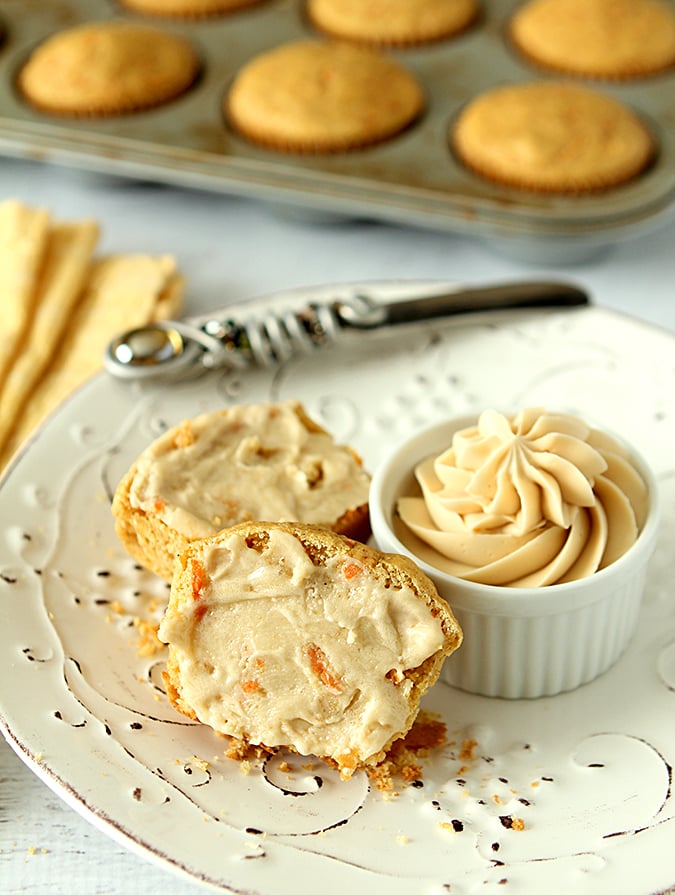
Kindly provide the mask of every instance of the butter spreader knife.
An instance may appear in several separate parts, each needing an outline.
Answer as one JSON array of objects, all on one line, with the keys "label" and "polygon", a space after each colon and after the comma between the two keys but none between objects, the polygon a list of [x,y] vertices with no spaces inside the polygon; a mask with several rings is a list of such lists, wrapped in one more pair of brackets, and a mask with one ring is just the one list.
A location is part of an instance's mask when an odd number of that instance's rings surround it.
[{"label": "butter spreader knife", "polygon": [[298,309],[267,312],[264,319],[234,319],[216,314],[204,320],[162,321],[124,332],[110,342],[104,354],[104,367],[117,378],[128,379],[176,378],[221,368],[244,368],[254,365],[267,366],[278,365],[298,353],[307,353],[337,341],[344,330],[364,331],[458,315],[494,311],[541,308],[545,309],[579,307],[591,303],[588,294],[578,286],[562,282],[526,281],[460,288],[384,302],[359,289],[346,297],[318,303],[310,302]]}]

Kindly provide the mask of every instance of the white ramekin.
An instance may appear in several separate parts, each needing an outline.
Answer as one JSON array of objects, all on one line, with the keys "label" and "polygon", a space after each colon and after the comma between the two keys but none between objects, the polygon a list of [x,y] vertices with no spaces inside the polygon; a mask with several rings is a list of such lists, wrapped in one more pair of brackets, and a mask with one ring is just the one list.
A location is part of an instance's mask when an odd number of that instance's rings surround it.
[{"label": "white ramekin", "polygon": [[575,688],[596,678],[618,659],[626,647],[637,623],[648,563],[655,545],[659,513],[657,485],[649,466],[631,447],[623,443],[648,486],[649,508],[647,519],[634,545],[612,565],[582,580],[535,588],[523,588],[477,584],[446,574],[418,556],[400,540],[394,529],[395,506],[400,495],[419,493],[412,473],[418,461],[449,448],[454,432],[476,423],[476,416],[450,420],[424,430],[398,446],[375,472],[371,486],[370,511],[373,536],[379,550],[407,555],[430,577],[455,614],[464,632],[464,643],[445,663],[441,679],[466,691],[487,696],[510,698],[529,698],[552,695]]}]

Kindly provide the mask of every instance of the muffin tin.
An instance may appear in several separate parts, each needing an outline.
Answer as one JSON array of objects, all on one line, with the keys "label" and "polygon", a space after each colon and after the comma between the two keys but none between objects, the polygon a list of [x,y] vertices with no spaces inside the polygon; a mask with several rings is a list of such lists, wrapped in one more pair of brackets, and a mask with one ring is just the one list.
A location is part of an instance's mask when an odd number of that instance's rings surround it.
[{"label": "muffin tin", "polygon": [[[375,147],[327,156],[287,155],[251,145],[229,129],[222,112],[222,100],[237,70],[255,55],[286,41],[321,36],[305,19],[302,0],[264,0],[257,6],[214,18],[186,22],[128,12],[111,0],[6,0],[0,7],[5,34],[0,50],[0,154],[66,164],[81,170],[198,188],[262,200],[287,213],[314,221],[346,217],[375,219],[477,237],[525,261],[565,262],[663,225],[672,215],[675,195],[675,115],[671,104],[675,89],[675,68],[652,78],[613,83],[577,79],[620,100],[640,114],[654,133],[659,150],[655,164],[634,181],[603,193],[576,197],[542,195],[493,185],[464,169],[453,156],[448,139],[449,126],[465,102],[495,85],[557,77],[538,70],[519,57],[506,38],[506,25],[519,0],[483,0],[481,18],[464,33],[427,46],[386,51],[417,75],[427,95],[427,111],[413,127],[397,137]],[[15,76],[32,49],[50,34],[78,24],[115,18],[146,23],[188,37],[201,55],[204,71],[190,92],[159,108],[113,118],[75,120],[38,113],[15,92]]]}]

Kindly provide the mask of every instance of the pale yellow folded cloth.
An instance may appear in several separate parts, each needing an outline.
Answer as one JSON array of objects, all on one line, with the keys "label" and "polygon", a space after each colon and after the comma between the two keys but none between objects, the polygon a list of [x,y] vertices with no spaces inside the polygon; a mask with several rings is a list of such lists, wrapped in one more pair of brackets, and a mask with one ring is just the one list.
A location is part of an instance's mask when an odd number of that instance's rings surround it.
[{"label": "pale yellow folded cloth", "polygon": [[100,231],[96,220],[87,220],[71,223],[55,222],[48,209],[31,209],[12,199],[0,203],[0,326],[6,336],[0,344],[0,469],[45,417],[76,388],[101,368],[103,353],[108,342],[121,330],[178,315],[182,306],[184,284],[173,257],[125,254],[96,258],[94,254]]}]

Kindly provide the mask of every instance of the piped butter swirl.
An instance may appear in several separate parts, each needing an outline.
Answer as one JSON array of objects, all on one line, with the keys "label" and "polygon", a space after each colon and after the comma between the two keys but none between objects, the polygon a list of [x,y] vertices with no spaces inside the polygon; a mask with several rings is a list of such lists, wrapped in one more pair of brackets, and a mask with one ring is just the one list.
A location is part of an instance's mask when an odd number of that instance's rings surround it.
[{"label": "piped butter swirl", "polygon": [[434,551],[429,561],[444,571],[467,580],[493,585],[537,587],[579,579],[590,575],[616,561],[634,543],[644,523],[648,506],[647,486],[625,448],[613,438],[569,414],[552,413],[540,408],[527,408],[511,418],[491,409],[481,413],[476,425],[455,433],[450,448],[421,462],[414,471],[423,496],[405,496],[398,500],[398,513],[405,526]]}]

